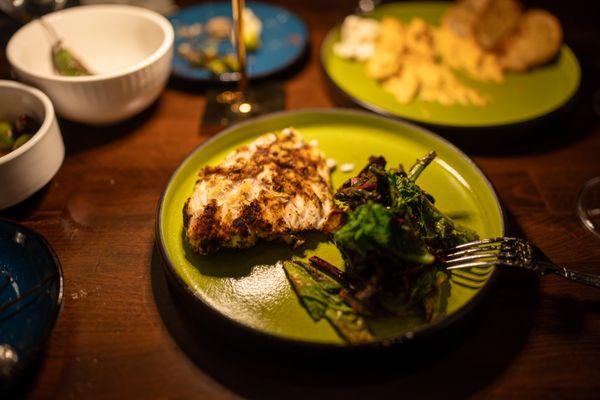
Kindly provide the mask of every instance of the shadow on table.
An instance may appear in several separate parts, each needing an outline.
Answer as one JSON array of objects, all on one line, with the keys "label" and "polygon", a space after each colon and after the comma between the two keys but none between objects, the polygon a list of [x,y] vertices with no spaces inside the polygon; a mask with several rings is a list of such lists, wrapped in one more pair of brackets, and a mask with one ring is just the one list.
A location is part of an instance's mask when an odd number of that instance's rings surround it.
[{"label": "shadow on table", "polygon": [[38,206],[42,201],[47,194],[50,183],[48,183],[28,198],[21,202],[6,209],[0,210],[0,218],[5,218],[11,220],[17,221],[21,221],[26,219],[32,215],[36,211]]},{"label": "shadow on table", "polygon": [[463,398],[479,391],[491,382],[508,366],[527,340],[538,298],[538,278],[524,270],[499,270],[497,281],[483,301],[468,317],[451,326],[443,335],[432,340],[407,344],[385,349],[372,349],[360,352],[303,349],[299,352],[277,346],[261,345],[248,341],[232,326],[223,326],[214,318],[189,308],[164,270],[160,253],[156,248],[152,255],[151,277],[156,304],[167,329],[184,352],[206,373],[231,390],[246,398],[393,398],[400,396],[410,398]]},{"label": "shadow on table", "polygon": [[58,120],[65,145],[66,156],[74,155],[92,148],[102,146],[119,139],[135,131],[154,116],[162,97],[160,97],[147,108],[136,115],[118,123],[104,126],[93,126],[67,120],[63,119]]}]

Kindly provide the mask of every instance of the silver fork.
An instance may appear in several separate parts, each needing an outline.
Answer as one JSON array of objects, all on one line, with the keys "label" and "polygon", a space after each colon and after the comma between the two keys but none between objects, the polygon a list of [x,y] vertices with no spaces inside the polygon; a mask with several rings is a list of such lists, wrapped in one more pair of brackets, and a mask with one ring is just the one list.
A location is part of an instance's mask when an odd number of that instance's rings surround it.
[{"label": "silver fork", "polygon": [[499,265],[519,267],[533,271],[541,275],[552,273],[577,282],[600,288],[600,275],[589,274],[569,270],[553,263],[541,250],[524,239],[503,237],[470,242],[450,249],[444,255],[447,269],[450,270],[474,267],[483,267]]}]

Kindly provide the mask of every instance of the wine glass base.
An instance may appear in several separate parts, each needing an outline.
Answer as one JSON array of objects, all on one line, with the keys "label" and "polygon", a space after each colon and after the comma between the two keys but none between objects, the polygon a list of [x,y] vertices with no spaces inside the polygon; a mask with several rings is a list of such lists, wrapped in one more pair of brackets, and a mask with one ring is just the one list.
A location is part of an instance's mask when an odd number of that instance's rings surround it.
[{"label": "wine glass base", "polygon": [[285,99],[283,87],[280,83],[269,83],[260,85],[254,85],[248,89],[244,95],[234,90],[225,90],[221,89],[208,91],[206,95],[207,101],[202,120],[201,130],[204,132],[222,128],[248,119],[254,117],[277,111],[283,110],[285,106]]},{"label": "wine glass base", "polygon": [[584,226],[591,232],[600,237],[600,175],[590,180],[584,184],[579,194],[577,202],[577,213]]}]

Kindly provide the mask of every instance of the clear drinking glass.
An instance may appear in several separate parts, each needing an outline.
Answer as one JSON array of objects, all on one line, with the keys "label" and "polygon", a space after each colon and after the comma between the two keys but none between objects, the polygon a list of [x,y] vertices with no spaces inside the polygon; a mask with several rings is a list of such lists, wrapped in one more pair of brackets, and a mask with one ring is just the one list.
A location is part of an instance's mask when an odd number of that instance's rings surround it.
[{"label": "clear drinking glass", "polygon": [[247,114],[252,112],[253,105],[248,102],[248,86],[249,82],[247,70],[247,56],[245,44],[243,37],[244,24],[243,17],[243,11],[245,7],[245,0],[232,0],[232,4],[234,27],[234,33],[236,53],[239,65],[239,77],[237,83],[237,91],[233,99],[231,108],[232,112],[240,114]]},{"label": "clear drinking glass", "polygon": [[[271,111],[270,106],[265,99],[269,97],[265,95],[263,88],[251,88],[248,75],[247,55],[243,35],[244,28],[243,11],[245,7],[245,0],[232,0],[234,43],[237,58],[239,66],[239,70],[237,74],[236,86],[236,90],[226,90],[215,95],[215,101],[220,104],[226,106],[224,115],[220,118],[222,125],[229,125],[266,112]],[[211,96],[209,96],[209,103],[213,102]]]},{"label": "clear drinking glass", "polygon": [[[577,213],[584,226],[598,237],[600,237],[600,176],[598,176],[585,183],[580,191],[577,202]],[[592,102],[593,109],[597,117],[600,117],[600,90],[596,90],[593,95]]]},{"label": "clear drinking glass", "polygon": [[577,202],[577,212],[580,219],[586,228],[600,238],[600,176],[597,177],[593,178],[584,184],[579,194]]}]

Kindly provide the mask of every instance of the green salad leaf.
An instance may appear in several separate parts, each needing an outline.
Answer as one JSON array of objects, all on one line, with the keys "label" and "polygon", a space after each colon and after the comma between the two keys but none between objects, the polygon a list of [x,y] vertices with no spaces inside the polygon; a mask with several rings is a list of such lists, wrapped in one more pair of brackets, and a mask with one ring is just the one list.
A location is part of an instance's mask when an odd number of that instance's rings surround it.
[{"label": "green salad leaf", "polygon": [[368,342],[374,339],[363,317],[355,312],[353,308],[342,299],[340,293],[343,289],[341,285],[333,279],[315,268],[302,262],[296,260],[283,262],[286,274],[301,302],[313,320],[318,321],[324,318],[328,320],[343,338],[352,343]]},{"label": "green salad leaf", "polygon": [[414,234],[406,219],[398,218],[396,212],[370,200],[356,208],[349,216],[347,223],[332,235],[334,242],[346,257],[348,263],[357,264],[368,261],[375,252],[384,259],[389,259],[390,264],[396,264],[398,259],[425,264],[432,264],[435,258],[420,239]]},{"label": "green salad leaf", "polygon": [[478,239],[477,233],[458,224],[435,207],[435,199],[416,184],[416,180],[436,157],[435,151],[419,159],[407,172],[402,167],[387,169],[384,157],[372,157],[358,175],[348,180],[336,191],[335,196],[339,210],[331,233],[333,241],[343,255],[345,270],[340,269],[317,257],[311,257],[308,264],[297,261],[285,263],[286,273],[301,302],[315,321],[325,318],[332,324],[344,339],[352,343],[374,339],[368,325],[371,320],[381,317],[419,315],[425,323],[444,314],[450,290],[449,277],[441,257],[446,249]]}]

